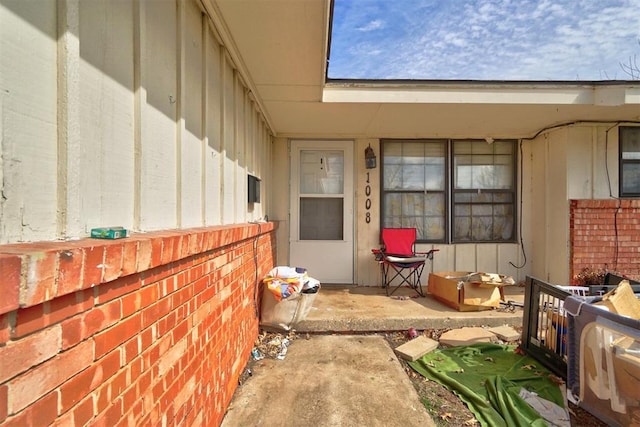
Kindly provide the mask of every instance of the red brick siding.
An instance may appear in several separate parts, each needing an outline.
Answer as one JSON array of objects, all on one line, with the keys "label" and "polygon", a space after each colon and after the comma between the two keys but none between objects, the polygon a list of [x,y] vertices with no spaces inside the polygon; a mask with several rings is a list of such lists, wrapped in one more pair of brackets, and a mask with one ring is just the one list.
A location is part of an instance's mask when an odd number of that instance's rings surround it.
[{"label": "red brick siding", "polygon": [[623,199],[619,200],[570,200],[570,224],[571,274],[572,278],[584,268],[589,267],[595,269],[607,268],[611,271],[616,271],[633,279],[640,279],[640,200]]},{"label": "red brick siding", "polygon": [[[255,278],[262,278],[275,264],[275,224],[266,223],[147,234],[114,241],[88,240],[66,243],[59,242],[0,246],[0,271],[4,296],[0,305],[0,424],[13,425],[155,425],[163,423],[185,425],[219,425],[232,396],[259,330],[254,303]],[[255,293],[259,302],[259,288]]]}]

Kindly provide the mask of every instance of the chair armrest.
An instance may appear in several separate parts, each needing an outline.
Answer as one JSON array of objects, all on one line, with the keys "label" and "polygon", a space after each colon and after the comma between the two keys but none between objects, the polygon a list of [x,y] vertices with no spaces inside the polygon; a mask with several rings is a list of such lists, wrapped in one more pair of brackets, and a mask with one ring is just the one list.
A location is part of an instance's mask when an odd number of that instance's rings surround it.
[{"label": "chair armrest", "polygon": [[433,257],[435,252],[439,251],[439,249],[432,249],[426,252],[415,252],[416,255],[423,255],[427,258],[431,260]]}]

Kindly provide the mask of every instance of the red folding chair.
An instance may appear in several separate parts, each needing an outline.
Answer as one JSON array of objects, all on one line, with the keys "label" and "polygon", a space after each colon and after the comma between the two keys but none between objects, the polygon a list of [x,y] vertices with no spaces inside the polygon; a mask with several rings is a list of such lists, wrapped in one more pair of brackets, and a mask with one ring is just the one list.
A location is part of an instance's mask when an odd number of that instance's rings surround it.
[{"label": "red folding chair", "polygon": [[[424,296],[420,280],[427,259],[432,261],[434,253],[439,249],[432,249],[427,252],[415,252],[416,228],[384,228],[382,232],[383,247],[380,249],[373,249],[372,251],[381,265],[382,275],[382,285],[386,290],[387,296],[392,295],[400,286],[407,285],[416,291],[420,296]],[[390,292],[392,282],[398,278],[400,282],[395,285],[394,289]]]}]

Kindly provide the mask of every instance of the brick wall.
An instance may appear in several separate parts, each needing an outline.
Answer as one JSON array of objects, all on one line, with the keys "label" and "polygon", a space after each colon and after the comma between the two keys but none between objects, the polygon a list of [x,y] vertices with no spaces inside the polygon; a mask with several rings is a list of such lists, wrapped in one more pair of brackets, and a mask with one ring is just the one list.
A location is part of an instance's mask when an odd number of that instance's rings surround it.
[{"label": "brick wall", "polygon": [[275,265],[275,224],[265,223],[144,234],[113,241],[90,239],[73,242],[55,242],[0,246],[0,279],[2,286],[0,305],[0,424],[13,425],[143,425],[175,424],[184,425],[219,425],[231,399],[258,332],[258,320],[254,303],[256,276],[260,279]]},{"label": "brick wall", "polygon": [[571,279],[584,268],[589,267],[593,269],[606,269],[618,272],[636,280],[640,278],[640,200],[632,199],[609,200],[570,200],[570,219]]}]

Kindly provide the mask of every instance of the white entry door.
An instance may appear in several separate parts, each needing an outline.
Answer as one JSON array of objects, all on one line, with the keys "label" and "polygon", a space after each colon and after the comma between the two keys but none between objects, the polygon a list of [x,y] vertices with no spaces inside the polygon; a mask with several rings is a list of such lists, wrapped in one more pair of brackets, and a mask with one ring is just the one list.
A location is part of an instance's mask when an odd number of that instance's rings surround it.
[{"label": "white entry door", "polygon": [[292,141],[291,146],[290,245],[289,250],[291,266],[307,268],[309,276],[318,279],[321,283],[352,284],[354,267],[353,222],[353,141]]}]

